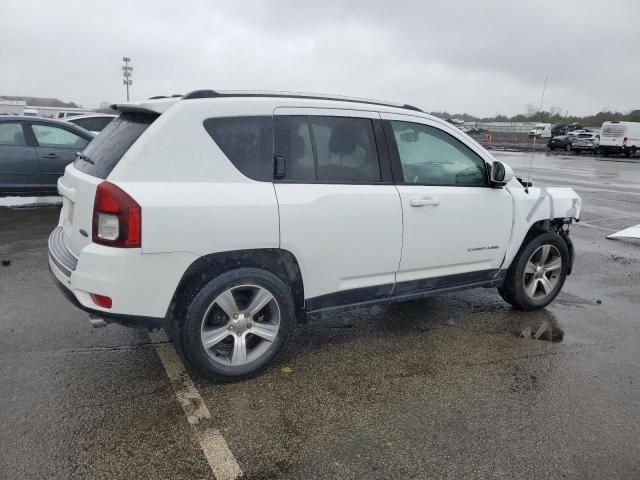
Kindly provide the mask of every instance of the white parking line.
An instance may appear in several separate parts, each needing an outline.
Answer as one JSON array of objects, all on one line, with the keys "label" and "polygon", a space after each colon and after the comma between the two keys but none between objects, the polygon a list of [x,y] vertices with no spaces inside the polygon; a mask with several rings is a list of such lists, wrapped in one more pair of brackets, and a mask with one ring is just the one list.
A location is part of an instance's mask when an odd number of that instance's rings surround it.
[{"label": "white parking line", "polygon": [[210,425],[211,417],[209,410],[197,390],[172,344],[168,340],[165,332],[161,329],[157,332],[150,332],[149,336],[170,380],[176,396],[187,418],[217,480],[228,480],[235,479],[241,476],[242,472],[221,433]]}]

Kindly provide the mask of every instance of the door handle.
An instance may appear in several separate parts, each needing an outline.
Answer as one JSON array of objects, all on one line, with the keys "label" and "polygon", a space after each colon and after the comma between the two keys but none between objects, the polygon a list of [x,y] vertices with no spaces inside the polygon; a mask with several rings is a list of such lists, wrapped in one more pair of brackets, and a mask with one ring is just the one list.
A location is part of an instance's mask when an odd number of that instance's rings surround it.
[{"label": "door handle", "polygon": [[412,207],[433,206],[437,206],[439,205],[439,201],[437,199],[429,197],[424,197],[426,198],[415,198],[410,200],[410,204]]},{"label": "door handle", "polygon": [[60,156],[54,153],[50,153],[48,154],[43,156],[42,158],[52,159],[56,159],[60,158]]}]

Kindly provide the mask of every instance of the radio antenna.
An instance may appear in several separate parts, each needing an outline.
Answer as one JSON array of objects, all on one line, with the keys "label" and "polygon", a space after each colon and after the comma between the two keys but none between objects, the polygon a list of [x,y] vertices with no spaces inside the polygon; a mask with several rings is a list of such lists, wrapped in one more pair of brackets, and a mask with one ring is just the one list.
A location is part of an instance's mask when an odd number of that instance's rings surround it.
[{"label": "radio antenna", "polygon": [[[531,178],[532,165],[534,156],[534,147],[536,138],[534,135],[531,145],[530,149],[531,153],[529,170],[527,179],[525,187],[525,192],[529,194],[528,188]],[[548,77],[545,77],[540,105],[538,111],[538,112],[542,111],[542,110]]]}]

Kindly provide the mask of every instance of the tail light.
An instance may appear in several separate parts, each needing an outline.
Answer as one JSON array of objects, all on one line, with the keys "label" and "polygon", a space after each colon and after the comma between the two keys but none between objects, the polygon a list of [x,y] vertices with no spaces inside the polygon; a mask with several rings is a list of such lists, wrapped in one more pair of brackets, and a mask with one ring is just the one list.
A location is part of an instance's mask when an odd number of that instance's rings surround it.
[{"label": "tail light", "polygon": [[623,146],[626,146],[628,139],[628,137],[624,137],[623,142]]},{"label": "tail light", "polygon": [[94,243],[121,248],[141,248],[141,208],[137,202],[125,192],[114,184],[104,181],[98,185],[94,202],[92,239]]}]

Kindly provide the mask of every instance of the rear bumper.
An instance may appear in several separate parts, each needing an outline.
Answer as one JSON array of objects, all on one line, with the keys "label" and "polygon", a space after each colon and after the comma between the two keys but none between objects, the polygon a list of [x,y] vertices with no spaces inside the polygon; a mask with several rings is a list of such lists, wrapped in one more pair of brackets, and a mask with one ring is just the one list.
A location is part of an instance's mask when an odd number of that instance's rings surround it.
[{"label": "rear bumper", "polygon": [[[197,257],[183,252],[152,254],[144,254],[138,249],[122,249],[91,244],[85,246],[77,258],[66,248],[63,238],[62,227],[57,227],[51,234],[49,240],[49,268],[58,285],[69,300],[77,307],[108,322],[122,323],[133,326],[137,325],[154,328],[160,324],[165,317],[181,277],[188,267]],[[91,297],[91,293],[107,296],[112,299],[112,308],[106,309],[95,305]]]},{"label": "rear bumper", "polygon": [[51,263],[50,257],[50,269],[55,283],[62,293],[65,298],[77,308],[89,314],[92,319],[98,318],[104,320],[107,324],[111,323],[115,323],[131,327],[149,330],[155,330],[161,328],[164,320],[163,318],[148,317],[117,314],[109,314],[104,312],[89,308],[81,304],[71,290],[60,281],[57,276]]}]

